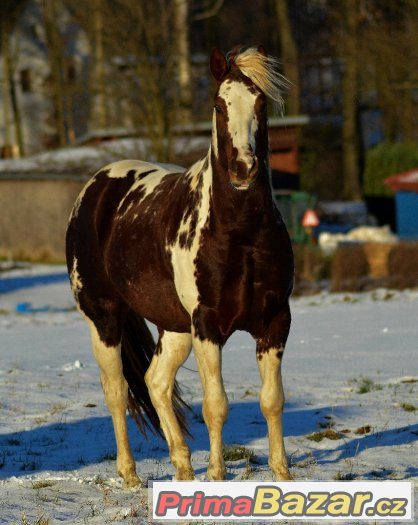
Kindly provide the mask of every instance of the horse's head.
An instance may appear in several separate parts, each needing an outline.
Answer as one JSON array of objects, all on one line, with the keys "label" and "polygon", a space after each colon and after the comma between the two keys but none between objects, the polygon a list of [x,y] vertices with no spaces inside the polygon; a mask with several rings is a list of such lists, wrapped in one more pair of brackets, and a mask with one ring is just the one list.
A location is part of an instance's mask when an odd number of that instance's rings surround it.
[{"label": "horse's head", "polygon": [[267,96],[282,105],[280,91],[287,81],[277,72],[277,61],[267,55],[263,47],[251,48],[244,51],[232,51],[226,56],[216,48],[212,53],[210,63],[211,72],[219,84],[214,101],[212,141],[213,153],[224,170],[228,172],[230,182],[236,189],[243,190],[248,189],[257,176],[262,164],[267,162],[268,150],[267,109]]}]

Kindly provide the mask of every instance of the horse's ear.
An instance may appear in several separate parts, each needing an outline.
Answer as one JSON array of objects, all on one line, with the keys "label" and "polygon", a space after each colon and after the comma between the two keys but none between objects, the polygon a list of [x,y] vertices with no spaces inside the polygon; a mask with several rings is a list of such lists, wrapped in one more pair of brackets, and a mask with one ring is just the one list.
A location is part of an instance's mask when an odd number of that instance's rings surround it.
[{"label": "horse's ear", "polygon": [[257,49],[258,52],[263,55],[267,57],[267,53],[265,47],[263,45],[259,45]]},{"label": "horse's ear", "polygon": [[215,79],[219,82],[223,79],[226,74],[228,70],[228,66],[227,61],[224,55],[218,48],[214,48],[211,55],[210,60],[210,68],[211,72]]}]

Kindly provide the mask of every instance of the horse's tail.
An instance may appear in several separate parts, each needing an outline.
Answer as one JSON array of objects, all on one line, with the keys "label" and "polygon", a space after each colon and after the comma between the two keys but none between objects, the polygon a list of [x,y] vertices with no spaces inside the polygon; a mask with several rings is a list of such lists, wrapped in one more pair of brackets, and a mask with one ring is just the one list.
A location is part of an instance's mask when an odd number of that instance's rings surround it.
[{"label": "horse's tail", "polygon": [[[163,436],[159,418],[150,398],[145,381],[145,374],[148,368],[156,348],[153,337],[144,320],[141,316],[136,315],[134,311],[130,310],[127,316],[122,334],[121,351],[124,376],[128,384],[128,409],[143,435],[148,429]],[[181,428],[184,434],[190,435],[186,422],[185,409],[190,407],[182,400],[180,389],[176,381],[173,392],[173,407]]]}]

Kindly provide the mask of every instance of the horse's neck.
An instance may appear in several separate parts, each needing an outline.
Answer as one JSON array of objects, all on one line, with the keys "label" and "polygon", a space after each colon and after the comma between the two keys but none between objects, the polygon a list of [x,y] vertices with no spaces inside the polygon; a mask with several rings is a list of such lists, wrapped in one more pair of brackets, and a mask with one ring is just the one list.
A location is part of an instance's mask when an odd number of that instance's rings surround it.
[{"label": "horse's neck", "polygon": [[221,167],[209,150],[209,168],[211,180],[211,215],[221,223],[235,224],[235,228],[241,226],[245,228],[255,215],[265,214],[267,217],[270,213],[273,217],[273,201],[268,172],[268,165],[265,161],[260,162],[261,169],[259,174],[253,184],[253,186],[246,190],[238,190],[234,188],[230,182],[228,173]]}]

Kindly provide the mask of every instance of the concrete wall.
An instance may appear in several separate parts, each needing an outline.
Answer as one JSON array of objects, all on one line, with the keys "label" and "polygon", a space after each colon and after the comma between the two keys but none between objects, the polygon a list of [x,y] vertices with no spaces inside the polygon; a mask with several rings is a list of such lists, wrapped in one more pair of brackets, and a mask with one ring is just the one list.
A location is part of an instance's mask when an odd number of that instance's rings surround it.
[{"label": "concrete wall", "polygon": [[0,257],[5,258],[24,259],[36,261],[65,262],[65,234],[69,216],[73,205],[79,193],[85,184],[86,178],[54,176],[44,176],[36,178],[8,178],[3,175],[0,179]]}]

